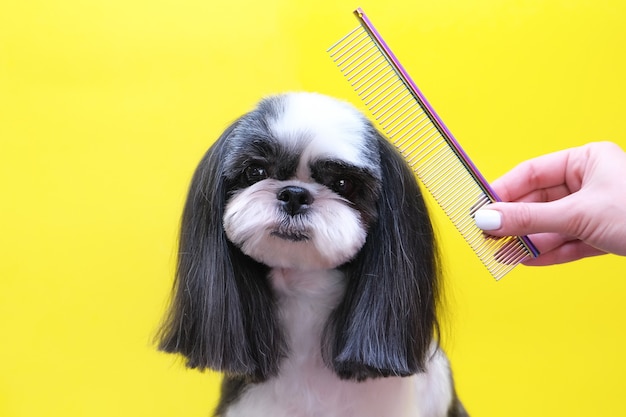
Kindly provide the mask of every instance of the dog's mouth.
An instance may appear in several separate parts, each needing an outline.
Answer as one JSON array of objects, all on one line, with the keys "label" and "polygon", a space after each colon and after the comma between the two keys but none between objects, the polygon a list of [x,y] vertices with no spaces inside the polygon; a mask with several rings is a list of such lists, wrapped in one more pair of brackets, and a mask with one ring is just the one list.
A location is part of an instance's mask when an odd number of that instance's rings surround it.
[{"label": "dog's mouth", "polygon": [[308,235],[302,232],[296,231],[287,231],[275,230],[270,233],[271,237],[272,236],[285,240],[293,242],[299,242],[306,241],[310,239]]},{"label": "dog's mouth", "polygon": [[298,215],[300,216],[286,216],[281,219],[274,225],[273,229],[270,233],[271,236],[287,241],[294,242],[302,242],[310,240],[312,237],[309,226],[304,216]]}]

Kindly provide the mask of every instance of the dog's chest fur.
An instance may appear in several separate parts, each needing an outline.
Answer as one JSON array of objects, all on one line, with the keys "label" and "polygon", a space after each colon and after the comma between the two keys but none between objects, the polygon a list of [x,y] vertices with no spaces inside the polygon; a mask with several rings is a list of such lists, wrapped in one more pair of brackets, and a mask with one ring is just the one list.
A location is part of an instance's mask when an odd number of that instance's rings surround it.
[{"label": "dog's chest fur", "polygon": [[370,379],[363,382],[341,380],[324,364],[321,354],[321,336],[328,316],[343,296],[345,286],[343,274],[339,270],[316,271],[295,271],[275,269],[271,271],[270,278],[278,300],[279,316],[286,333],[289,348],[287,357],[282,361],[279,375],[263,383],[244,386],[236,400],[226,407],[224,417],[248,417],[261,416],[284,417],[376,417],[390,416],[399,417],[434,417],[445,416],[453,394],[448,365],[444,355],[436,350],[428,364],[428,372],[410,377],[394,377]]}]

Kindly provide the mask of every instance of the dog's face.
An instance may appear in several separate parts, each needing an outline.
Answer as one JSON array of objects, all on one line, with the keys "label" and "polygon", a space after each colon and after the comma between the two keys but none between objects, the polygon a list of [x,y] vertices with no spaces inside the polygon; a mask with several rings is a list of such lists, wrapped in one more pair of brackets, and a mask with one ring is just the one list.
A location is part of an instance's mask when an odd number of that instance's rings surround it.
[{"label": "dog's face", "polygon": [[224,161],[228,197],[223,219],[224,229],[230,241],[255,260],[271,267],[307,269],[334,268],[350,260],[362,247],[366,239],[368,227],[376,217],[376,204],[381,185],[381,171],[377,144],[362,115],[350,106],[329,97],[311,93],[298,93],[272,97],[261,102],[257,109],[245,115],[239,120],[228,138],[230,151]]}]

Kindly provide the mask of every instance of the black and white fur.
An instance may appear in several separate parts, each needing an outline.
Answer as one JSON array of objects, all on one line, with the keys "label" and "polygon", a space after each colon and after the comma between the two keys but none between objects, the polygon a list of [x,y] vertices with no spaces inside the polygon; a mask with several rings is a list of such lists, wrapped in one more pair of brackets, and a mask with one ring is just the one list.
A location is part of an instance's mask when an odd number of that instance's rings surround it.
[{"label": "black and white fur", "polygon": [[456,396],[447,359],[435,340],[439,269],[432,227],[415,177],[403,159],[358,110],[345,103],[316,93],[292,93],[269,97],[230,126],[204,156],[193,177],[182,220],[179,257],[172,305],[161,334],[161,349],[185,355],[189,367],[224,372],[221,400],[214,415],[222,417],[262,416],[283,417],[455,417],[467,415]]}]

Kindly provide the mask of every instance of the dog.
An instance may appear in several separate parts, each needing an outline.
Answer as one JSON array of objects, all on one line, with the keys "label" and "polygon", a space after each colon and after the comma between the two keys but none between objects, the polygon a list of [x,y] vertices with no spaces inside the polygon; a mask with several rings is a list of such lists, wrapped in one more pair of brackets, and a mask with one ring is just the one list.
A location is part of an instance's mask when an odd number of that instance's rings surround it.
[{"label": "dog", "polygon": [[214,417],[460,417],[468,415],[456,394],[448,360],[437,343],[437,312],[440,272],[433,228],[415,176],[399,153],[354,106],[318,93],[298,92],[269,96],[227,128],[202,159],[193,176],[182,217],[177,268],[171,305],[160,333],[160,350],[184,355],[188,367],[224,372],[220,398]]}]

